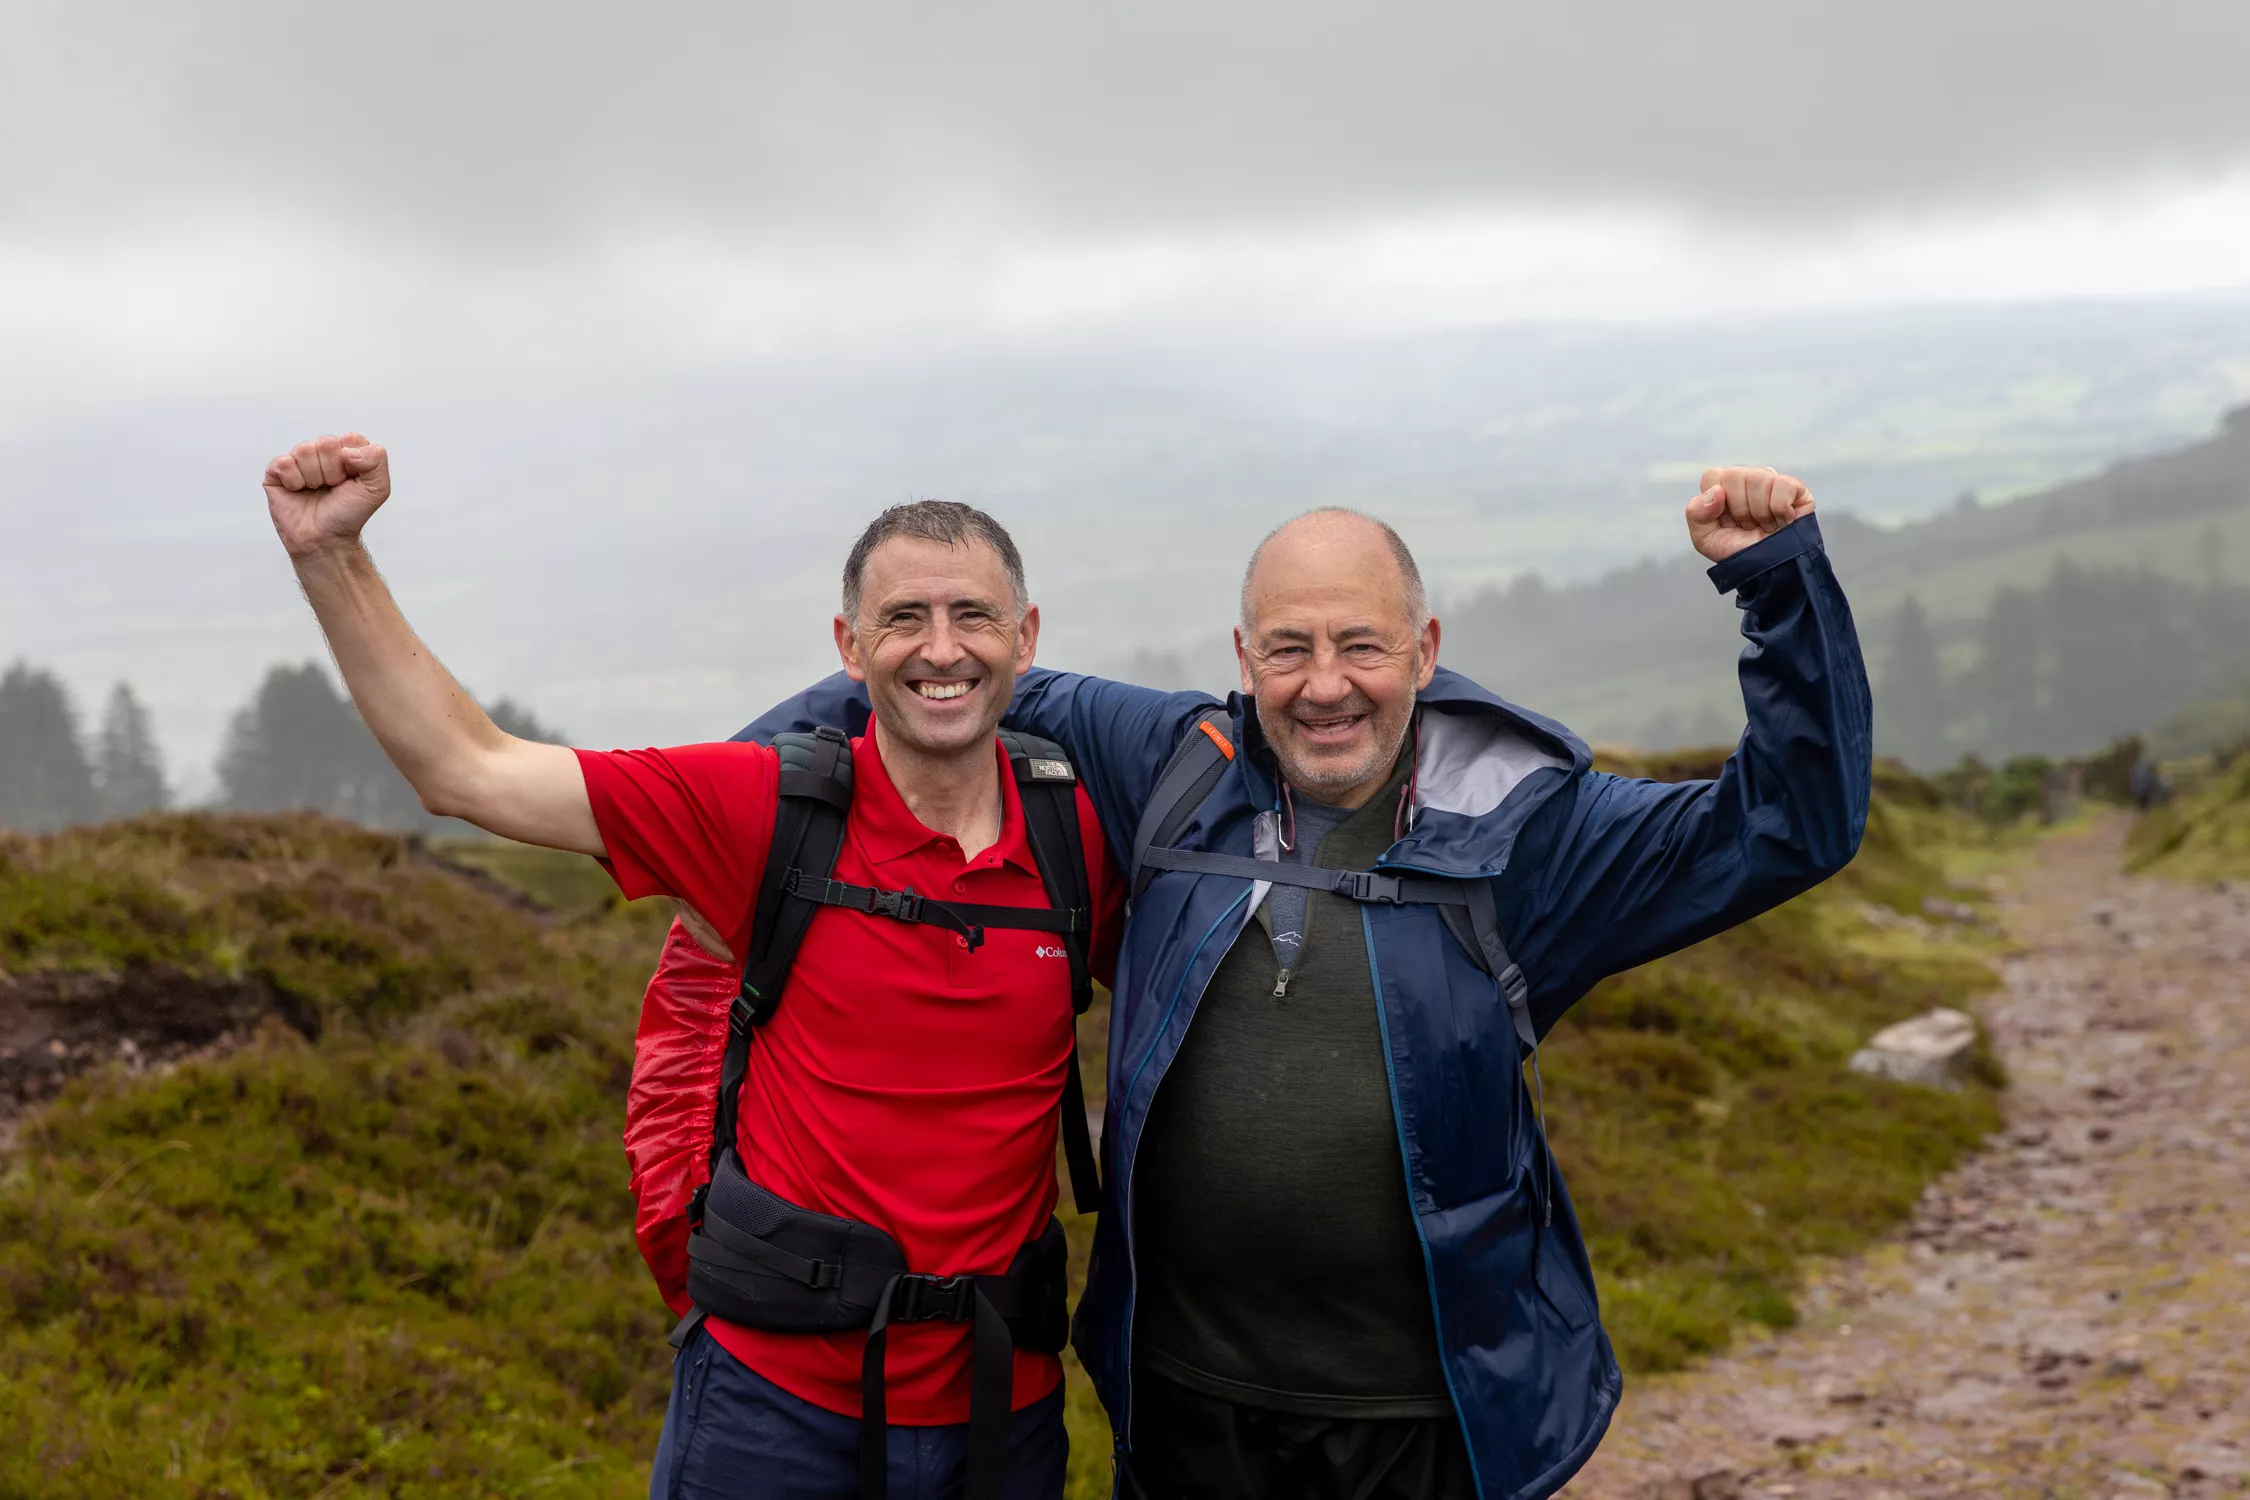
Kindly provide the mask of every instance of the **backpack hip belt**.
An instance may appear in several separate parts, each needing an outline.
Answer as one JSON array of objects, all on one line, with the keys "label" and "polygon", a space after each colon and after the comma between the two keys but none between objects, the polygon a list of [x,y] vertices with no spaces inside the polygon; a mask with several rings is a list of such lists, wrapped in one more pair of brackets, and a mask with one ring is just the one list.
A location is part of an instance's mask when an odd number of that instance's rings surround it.
[{"label": "backpack hip belt", "polygon": [[1050,1219],[1044,1232],[1020,1250],[1005,1274],[939,1276],[911,1271],[898,1243],[878,1226],[797,1207],[750,1180],[732,1149],[719,1159],[688,1244],[688,1292],[695,1306],[671,1336],[678,1347],[708,1315],[767,1332],[815,1334],[868,1330],[862,1361],[861,1489],[864,1496],[887,1495],[886,1332],[894,1324],[935,1321],[970,1324],[973,1328],[967,1500],[1002,1500],[1011,1416],[1015,1349],[1057,1355],[1068,1341],[1067,1244],[1060,1221]]}]

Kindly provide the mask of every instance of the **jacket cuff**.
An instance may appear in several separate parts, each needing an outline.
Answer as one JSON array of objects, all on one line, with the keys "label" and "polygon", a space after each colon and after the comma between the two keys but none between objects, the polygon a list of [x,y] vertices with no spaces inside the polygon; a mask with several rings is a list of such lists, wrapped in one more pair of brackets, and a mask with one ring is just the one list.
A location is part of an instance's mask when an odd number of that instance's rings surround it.
[{"label": "jacket cuff", "polygon": [[1807,515],[1707,570],[1707,575],[1716,589],[1722,594],[1734,591],[1758,576],[1800,556],[1825,550],[1816,515]]}]

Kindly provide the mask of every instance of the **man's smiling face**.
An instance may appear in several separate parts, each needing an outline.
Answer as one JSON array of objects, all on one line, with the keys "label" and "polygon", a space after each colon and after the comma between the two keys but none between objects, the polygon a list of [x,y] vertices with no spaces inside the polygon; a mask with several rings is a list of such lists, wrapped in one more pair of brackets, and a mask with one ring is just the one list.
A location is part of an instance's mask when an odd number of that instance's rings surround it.
[{"label": "man's smiling face", "polygon": [[847,676],[864,683],[886,739],[924,755],[945,757],[989,744],[1012,697],[1015,676],[1032,665],[1038,628],[1038,610],[1019,601],[999,554],[979,540],[953,545],[907,536],[892,536],[866,557],[857,621],[837,616],[834,629]]},{"label": "man's smiling face", "polygon": [[1439,631],[1436,621],[1420,617],[1406,578],[1378,527],[1361,516],[1317,511],[1285,526],[1265,543],[1245,584],[1243,625],[1235,633],[1244,689],[1254,695],[1260,725],[1288,783],[1328,803],[1360,806],[1385,782],[1406,736],[1417,694],[1435,672]]}]

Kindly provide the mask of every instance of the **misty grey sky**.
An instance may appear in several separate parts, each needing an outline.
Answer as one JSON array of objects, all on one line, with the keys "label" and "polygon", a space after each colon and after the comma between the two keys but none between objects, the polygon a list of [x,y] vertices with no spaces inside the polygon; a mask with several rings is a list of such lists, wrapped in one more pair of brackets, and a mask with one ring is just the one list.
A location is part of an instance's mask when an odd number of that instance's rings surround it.
[{"label": "misty grey sky", "polygon": [[[1082,606],[1053,636],[1082,663],[1133,641],[1223,640],[1228,552],[1303,500],[1341,499],[1419,519],[1455,587],[1537,566],[1576,571],[1671,544],[1671,490],[1721,443],[1810,464],[1882,514],[1928,509],[1961,484],[2009,485],[2196,430],[2250,387],[2250,333],[2165,314],[2101,343],[2067,331],[1982,364],[1991,334],[1918,323],[1926,350],[1853,343],[1866,369],[1832,369],[1778,327],[1887,307],[2166,298],[2250,288],[2250,113],[2239,101],[2250,5],[1910,0],[1879,6],[1330,4],[828,6],[17,0],[0,63],[0,647],[63,667],[88,706],[120,674],[140,683],[191,785],[265,662],[317,649],[251,487],[269,452],[310,431],[359,425],[399,449],[403,484],[377,547],[436,648],[482,688],[522,695],[588,740],[642,742],[719,733],[822,662],[834,553],[873,507],[913,492],[985,500],[1023,529]],[[1700,328],[1578,355],[1535,340],[1460,358],[1418,342],[1496,326]]]},{"label": "misty grey sky", "polygon": [[2164,174],[2189,177],[2238,167],[2250,136],[2239,92],[2250,14],[2235,0],[1897,0],[1878,6],[1723,0],[1719,3],[1179,3],[1094,8],[1015,3],[848,7],[753,3],[335,3],[18,0],[0,78],[0,120],[15,143],[0,171],[0,215],[34,233],[63,224],[133,226],[222,206],[332,230],[382,228],[540,251],[634,226],[824,239],[978,224],[1100,235],[1186,227],[1244,227],[1490,205],[1669,206],[1732,228],[1805,213],[1828,219],[1965,206]]}]

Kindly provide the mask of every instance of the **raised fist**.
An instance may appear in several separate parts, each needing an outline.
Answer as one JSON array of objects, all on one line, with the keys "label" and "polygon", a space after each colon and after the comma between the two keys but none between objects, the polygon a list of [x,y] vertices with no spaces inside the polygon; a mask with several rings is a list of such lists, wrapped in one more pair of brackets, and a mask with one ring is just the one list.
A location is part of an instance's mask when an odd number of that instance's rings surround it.
[{"label": "raised fist", "polygon": [[363,527],[391,493],[386,451],[357,432],[339,436],[326,436],[300,443],[268,464],[262,481],[275,529],[292,558],[303,558],[328,546],[355,541]]},{"label": "raised fist", "polygon": [[1803,482],[1769,468],[1727,467],[1705,470],[1700,493],[1688,503],[1685,513],[1692,545],[1712,563],[1721,562],[1814,510],[1814,499]]}]

